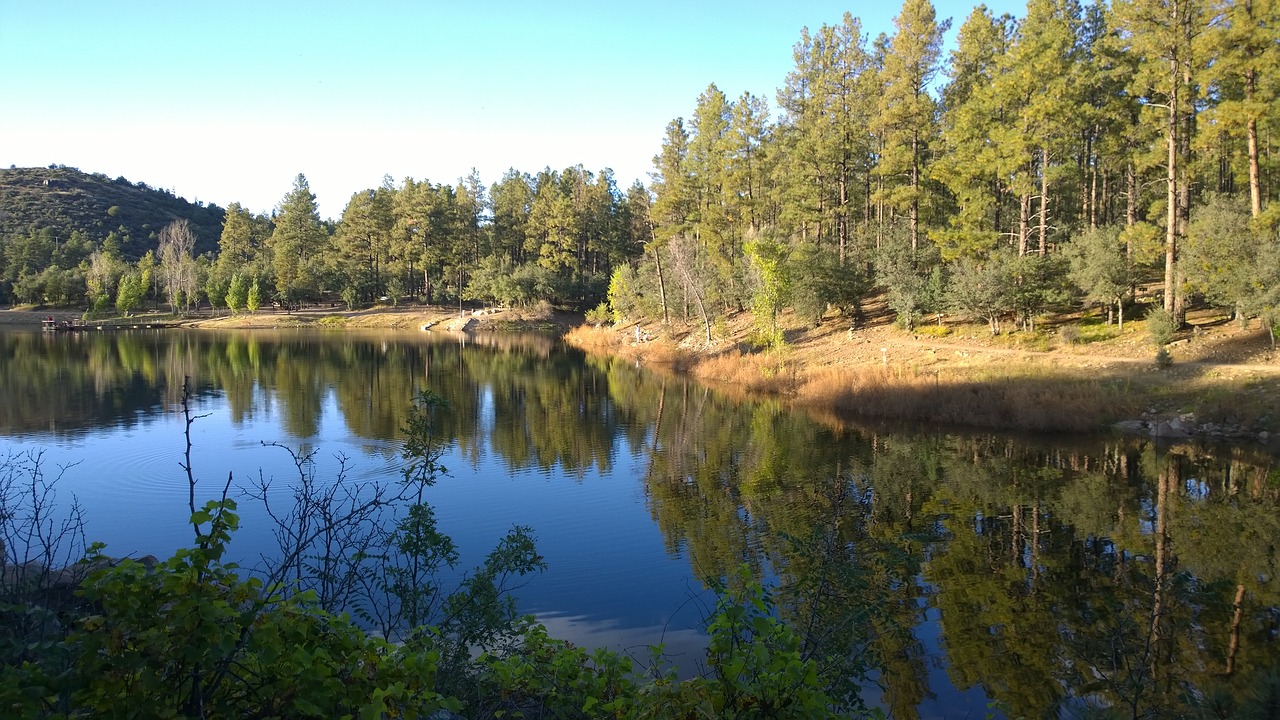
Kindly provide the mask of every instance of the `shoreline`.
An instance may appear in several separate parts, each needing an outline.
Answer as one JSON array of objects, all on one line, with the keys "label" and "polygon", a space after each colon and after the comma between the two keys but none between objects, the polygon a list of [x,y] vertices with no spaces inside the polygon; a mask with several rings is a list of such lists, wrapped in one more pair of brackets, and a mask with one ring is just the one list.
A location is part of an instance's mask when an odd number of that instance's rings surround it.
[{"label": "shoreline", "polygon": [[[930,327],[907,333],[883,321],[852,329],[830,320],[815,328],[786,328],[787,346],[772,350],[753,350],[747,343],[753,327],[748,313],[738,313],[719,325],[711,346],[698,326],[647,322],[591,327],[577,313],[491,309],[465,310],[435,306],[409,305],[351,311],[333,307],[315,307],[287,313],[273,310],[178,319],[180,326],[207,329],[254,329],[287,328],[485,332],[554,332],[582,351],[687,376],[730,395],[776,398],[837,424],[877,419],[1014,431],[1083,433],[1116,431],[1166,440],[1195,439],[1261,443],[1274,448],[1280,438],[1280,356],[1259,327],[1249,330],[1203,318],[1172,345],[1173,365],[1157,369],[1141,323],[1132,323],[1108,340],[1079,345],[1058,343],[1045,347],[1027,347],[1027,332],[994,338],[964,324],[950,325],[942,336]],[[10,309],[0,312],[0,327],[38,328],[42,319],[80,320],[83,310]],[[152,312],[114,321],[118,324],[173,317]]]},{"label": "shoreline", "polygon": [[1214,332],[1192,330],[1173,347],[1174,364],[1158,369],[1141,324],[1133,324],[1111,341],[1081,347],[1057,345],[1044,349],[1021,348],[1016,333],[999,339],[961,330],[942,338],[897,329],[887,324],[843,331],[836,327],[788,331],[788,346],[773,351],[749,348],[750,318],[728,325],[724,339],[707,347],[698,328],[672,332],[653,325],[642,326],[640,342],[635,341],[635,325],[575,328],[566,335],[566,341],[584,351],[681,373],[728,394],[775,397],[837,424],[874,420],[1038,433],[1119,433],[1168,441],[1252,442],[1278,450],[1276,426],[1280,419],[1280,361],[1264,331],[1215,326]]}]

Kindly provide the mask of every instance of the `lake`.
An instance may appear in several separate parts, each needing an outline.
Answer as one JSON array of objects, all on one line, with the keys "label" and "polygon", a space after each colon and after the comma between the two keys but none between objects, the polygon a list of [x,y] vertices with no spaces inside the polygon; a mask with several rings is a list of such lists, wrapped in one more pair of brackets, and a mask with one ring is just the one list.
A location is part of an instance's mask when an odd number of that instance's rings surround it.
[{"label": "lake", "polygon": [[778,401],[738,402],[688,382],[615,360],[587,358],[550,337],[290,331],[136,331],[108,333],[0,333],[0,459],[40,451],[43,471],[56,477],[59,508],[79,500],[90,540],[105,541],[109,555],[165,555],[191,543],[183,452],[182,383],[190,377],[192,460],[200,500],[219,496],[229,477],[243,517],[231,553],[247,565],[272,549],[271,524],[259,504],[237,492],[266,480],[286,488],[299,477],[292,453],[312,456],[316,478],[356,483],[399,477],[403,426],[415,393],[430,389],[450,404],[441,421],[448,474],[426,492],[441,527],[461,549],[460,571],[475,566],[513,524],[532,527],[549,568],[515,591],[522,611],[534,614],[559,638],[647,655],[644,646],[659,642],[686,673],[694,671],[704,643],[702,624],[714,599],[704,583],[746,563],[772,586],[780,613],[823,650],[861,658],[871,673],[863,696],[899,717],[1074,716],[1102,706],[1132,717],[1182,715],[1249,699],[1280,669],[1280,462],[1257,446],[1215,447],[1115,437],[1029,437],[815,419]]}]

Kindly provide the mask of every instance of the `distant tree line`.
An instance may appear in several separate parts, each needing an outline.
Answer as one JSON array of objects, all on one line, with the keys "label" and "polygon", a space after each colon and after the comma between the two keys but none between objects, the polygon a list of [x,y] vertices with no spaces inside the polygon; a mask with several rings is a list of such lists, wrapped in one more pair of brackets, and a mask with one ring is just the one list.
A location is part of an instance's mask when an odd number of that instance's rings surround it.
[{"label": "distant tree line", "polygon": [[649,194],[638,182],[624,194],[617,189],[610,169],[595,173],[578,166],[559,172],[547,169],[534,176],[511,170],[487,191],[475,173],[453,185],[406,179],[398,185],[388,177],[379,188],[354,193],[337,223],[322,221],[306,178],[300,174],[271,216],[255,215],[234,202],[226,210],[217,251],[198,254],[190,224],[177,220],[160,233],[155,249],[130,262],[122,250],[125,240],[113,231],[97,242],[81,231],[60,244],[49,228],[3,239],[0,290],[9,301],[61,305],[87,304],[129,312],[151,297],[181,311],[201,302],[241,311],[272,301],[288,306],[307,301],[340,299],[350,306],[415,297],[429,303],[474,300],[521,306],[542,300],[569,305],[590,305],[604,300],[612,270],[638,252],[648,227],[632,220],[633,209],[647,207]]},{"label": "distant tree line", "polygon": [[909,328],[941,312],[960,312],[1000,332],[1010,324],[1032,330],[1040,316],[1090,302],[1122,322],[1140,284],[1156,283],[1164,310],[1181,324],[1189,303],[1206,303],[1277,324],[1280,284],[1275,138],[1280,81],[1280,11],[1275,0],[1125,0],[1085,6],[1075,0],[1030,0],[1024,17],[996,16],[980,5],[962,22],[954,49],[944,58],[942,39],[951,22],[939,19],[928,0],[906,0],[891,33],[869,38],[856,17],[802,32],[775,108],[749,92],[732,101],[713,83],[698,98],[692,116],[668,123],[649,184],[618,189],[610,170],[510,171],[487,189],[475,172],[451,185],[410,178],[353,194],[337,222],[323,222],[302,174],[269,218],[233,205],[226,210],[218,250],[194,256],[177,293],[149,267],[162,265],[159,248],[127,269],[115,259],[112,239],[75,235],[60,243],[40,230],[5,238],[0,267],[0,295],[17,302],[117,303],[124,277],[147,297],[243,309],[253,288],[258,302],[343,301],[350,306],[415,298],[432,304],[468,300],[514,305],[544,301],[611,312],[615,318],[680,318],[701,323],[710,339],[716,319],[750,309],[762,344],[781,342],[777,318],[786,308],[812,323],[837,310],[856,319],[868,294],[881,291],[901,324]]}]

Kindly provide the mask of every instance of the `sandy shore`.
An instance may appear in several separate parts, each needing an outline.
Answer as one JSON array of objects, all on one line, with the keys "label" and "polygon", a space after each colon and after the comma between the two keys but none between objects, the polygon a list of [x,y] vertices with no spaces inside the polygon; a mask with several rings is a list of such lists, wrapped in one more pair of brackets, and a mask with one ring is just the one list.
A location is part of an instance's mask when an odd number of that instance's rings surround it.
[{"label": "sandy shore", "polygon": [[[176,319],[172,315],[154,312],[141,312],[132,316],[131,321],[153,320],[179,323],[183,326],[197,328],[278,328],[282,327],[424,329],[514,330],[535,329],[563,331],[581,321],[581,316],[573,313],[538,313],[499,309],[468,309],[460,314],[457,308],[434,306],[406,305],[349,311],[339,306],[311,307],[292,312],[261,309],[253,314],[206,310],[185,318]],[[59,322],[82,320],[85,311],[74,309],[52,309],[0,308],[0,328],[39,329],[44,319],[52,317]],[[100,321],[107,324],[120,323],[118,317]]]}]

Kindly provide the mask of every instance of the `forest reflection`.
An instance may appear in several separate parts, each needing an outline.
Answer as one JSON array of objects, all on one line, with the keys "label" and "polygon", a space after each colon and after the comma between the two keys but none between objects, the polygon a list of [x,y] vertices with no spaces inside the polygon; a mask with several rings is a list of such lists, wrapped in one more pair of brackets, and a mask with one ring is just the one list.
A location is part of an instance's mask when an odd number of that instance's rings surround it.
[{"label": "forest reflection", "polygon": [[1169,445],[1124,438],[1025,438],[822,424],[773,400],[740,404],[692,384],[608,359],[585,359],[540,336],[472,338],[308,333],[125,333],[77,336],[0,333],[0,431],[5,435],[83,433],[177,408],[183,376],[203,395],[223,394],[236,423],[272,406],[288,432],[301,441],[316,434],[325,403],[336,403],[351,434],[372,440],[398,437],[413,393],[429,388],[450,402],[446,429],[465,456],[493,453],[511,468],[539,467],[577,477],[612,468],[621,452],[641,453],[645,501],[669,551],[687,557],[696,578],[726,578],[743,562],[774,580],[779,611],[804,634],[806,650],[852,681],[876,682],[892,717],[910,718],[941,691],[930,669],[942,662],[951,687],[984,692],[1002,714],[1029,717],[1104,711],[1129,717],[1233,716],[1280,700],[1280,594],[1276,577],[1280,531],[1280,468],[1275,457],[1253,448]]}]

